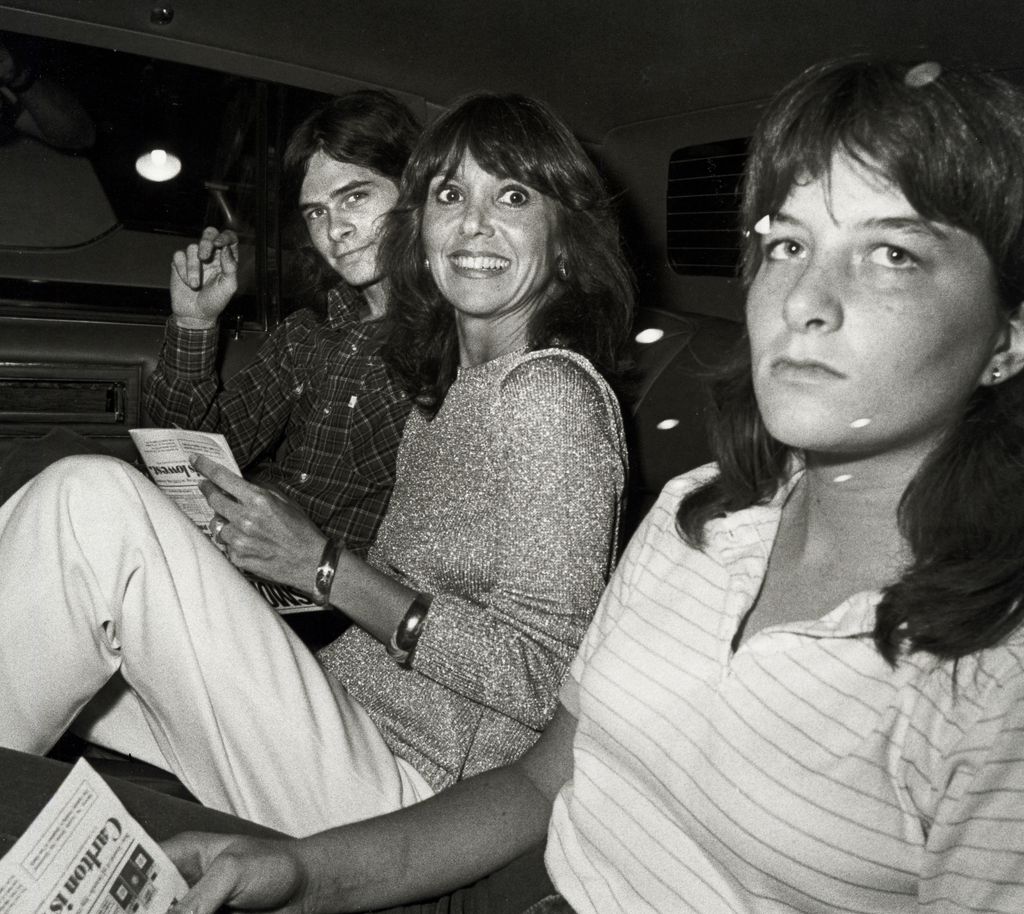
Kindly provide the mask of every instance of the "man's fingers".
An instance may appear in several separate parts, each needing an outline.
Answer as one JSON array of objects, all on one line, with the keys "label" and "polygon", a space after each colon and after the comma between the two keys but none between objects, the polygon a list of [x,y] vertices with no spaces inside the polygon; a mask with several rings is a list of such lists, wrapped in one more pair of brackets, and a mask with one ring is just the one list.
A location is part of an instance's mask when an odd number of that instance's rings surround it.
[{"label": "man's fingers", "polygon": [[220,262],[221,270],[225,276],[233,276],[237,271],[237,245],[227,245],[221,251]]},{"label": "man's fingers", "polygon": [[214,252],[215,242],[218,236],[218,229],[211,227],[206,227],[202,233],[198,242],[197,247],[200,259],[204,262],[208,262]]},{"label": "man's fingers", "polygon": [[202,278],[202,267],[199,259],[198,248],[196,244],[190,244],[183,250],[175,251],[172,257],[172,266],[178,277],[182,282],[194,291],[200,289]]},{"label": "man's fingers", "polygon": [[187,258],[184,250],[178,250],[173,254],[172,261],[172,267],[179,279],[183,283],[188,284],[187,273]]},{"label": "man's fingers", "polygon": [[234,247],[237,253],[238,238],[237,234],[231,230],[220,231],[212,227],[207,227],[203,232],[198,243],[198,247],[200,258],[203,262],[208,262],[218,250],[228,249]]},{"label": "man's fingers", "polygon": [[192,289],[197,290],[202,286],[202,264],[200,255],[198,245],[194,244],[190,244],[186,249],[186,281]]}]

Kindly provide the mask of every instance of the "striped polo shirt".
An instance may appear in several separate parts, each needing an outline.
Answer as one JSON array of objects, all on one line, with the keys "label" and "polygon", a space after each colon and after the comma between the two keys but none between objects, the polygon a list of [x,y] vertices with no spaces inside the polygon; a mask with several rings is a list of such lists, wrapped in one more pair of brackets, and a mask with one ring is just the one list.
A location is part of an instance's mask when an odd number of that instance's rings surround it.
[{"label": "striped polo shirt", "polygon": [[706,466],[671,482],[631,543],[603,599],[562,693],[562,702],[578,718],[573,779],[557,798],[549,833],[547,865],[556,886],[578,912],[781,912],[1024,911],[1024,640],[1019,633],[1003,644],[960,660],[954,684],[952,664],[918,652],[892,668],[878,655],[870,636],[878,593],[858,593],[817,620],[762,629],[732,652],[731,640],[760,588],[785,496],[710,523],[704,550],[688,548],[673,527],[680,497],[715,471]]}]

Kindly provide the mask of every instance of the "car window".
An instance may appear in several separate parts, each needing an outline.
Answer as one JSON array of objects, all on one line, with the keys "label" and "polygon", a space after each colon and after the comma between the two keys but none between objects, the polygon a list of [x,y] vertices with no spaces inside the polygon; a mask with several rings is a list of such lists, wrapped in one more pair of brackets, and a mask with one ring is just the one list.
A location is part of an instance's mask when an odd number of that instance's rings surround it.
[{"label": "car window", "polygon": [[[0,42],[18,62],[59,89],[69,112],[84,111],[93,128],[93,136],[85,145],[45,136],[13,93],[5,92],[0,100],[0,251],[0,307],[19,311],[108,312],[157,321],[169,312],[167,284],[172,253],[197,237],[205,225],[234,228],[243,243],[240,291],[225,319],[239,325],[274,323],[278,313],[280,262],[290,262],[294,239],[277,239],[280,195],[278,160],[282,136],[321,96],[314,93],[183,64],[114,50],[0,31]],[[49,112],[59,124],[61,111]]]},{"label": "car window", "polygon": [[740,258],[739,209],[741,196],[740,185],[748,144],[746,137],[678,149],[670,156],[667,177],[666,214],[666,247],[670,266],[677,274],[730,277],[736,276]]}]

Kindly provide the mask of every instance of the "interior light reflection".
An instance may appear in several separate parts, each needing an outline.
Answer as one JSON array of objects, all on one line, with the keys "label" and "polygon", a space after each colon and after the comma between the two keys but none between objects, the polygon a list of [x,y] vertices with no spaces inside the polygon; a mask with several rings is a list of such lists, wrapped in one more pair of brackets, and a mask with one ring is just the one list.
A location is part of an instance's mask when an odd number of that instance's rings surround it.
[{"label": "interior light reflection", "polygon": [[678,426],[680,420],[675,418],[662,419],[657,423],[656,428],[659,430],[669,430]]},{"label": "interior light reflection", "polygon": [[637,333],[635,337],[636,342],[643,344],[651,344],[656,342],[664,336],[664,331],[656,328],[647,328]]},{"label": "interior light reflection", "polygon": [[156,182],[164,182],[177,176],[181,170],[182,164],[178,157],[162,149],[154,149],[138,157],[135,164],[136,170],[144,179]]}]

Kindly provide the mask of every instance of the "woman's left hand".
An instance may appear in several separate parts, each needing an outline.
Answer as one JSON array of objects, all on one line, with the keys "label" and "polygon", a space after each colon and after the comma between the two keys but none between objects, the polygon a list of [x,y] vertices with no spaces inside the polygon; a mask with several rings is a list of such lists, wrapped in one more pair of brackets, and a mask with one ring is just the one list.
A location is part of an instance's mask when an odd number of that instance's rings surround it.
[{"label": "woman's left hand", "polygon": [[248,482],[206,456],[196,455],[191,462],[205,478],[200,487],[212,507],[222,521],[215,538],[224,545],[228,559],[237,567],[276,582],[290,585],[308,593],[311,589],[315,572],[327,538],[299,507],[274,490]]},{"label": "woman's left hand", "polygon": [[236,910],[274,910],[286,912],[302,911],[308,879],[302,861],[290,851],[291,842],[286,839],[260,839],[227,835],[186,832],[163,843],[162,847],[192,887],[171,910],[171,914],[214,914],[225,904]]}]

